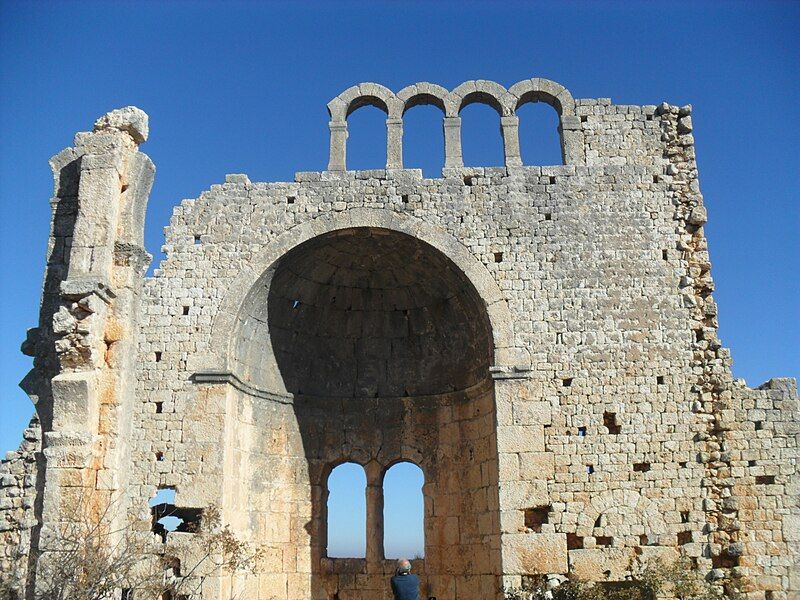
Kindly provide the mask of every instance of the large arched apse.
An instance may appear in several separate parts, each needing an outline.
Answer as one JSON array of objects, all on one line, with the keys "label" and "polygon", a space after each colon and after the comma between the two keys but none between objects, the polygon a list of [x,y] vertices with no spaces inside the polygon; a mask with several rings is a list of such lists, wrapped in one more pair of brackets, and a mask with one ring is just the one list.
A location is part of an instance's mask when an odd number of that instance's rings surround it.
[{"label": "large arched apse", "polygon": [[[246,408],[239,408],[257,438],[251,444],[265,454],[255,466],[248,505],[241,508],[251,513],[275,509],[275,499],[291,495],[279,519],[290,519],[288,528],[273,527],[267,514],[264,539],[276,535],[277,543],[302,547],[296,564],[310,564],[309,597],[344,597],[356,592],[364,599],[380,598],[393,563],[384,557],[383,473],[397,462],[413,462],[425,472],[424,499],[424,557],[414,564],[426,585],[426,595],[442,599],[477,600],[486,589],[496,590],[500,571],[496,425],[493,382],[489,369],[493,362],[493,337],[485,301],[460,269],[443,253],[411,235],[380,228],[359,227],[333,231],[299,244],[278,260],[256,283],[240,309],[228,365],[239,383],[236,391]],[[360,559],[330,557],[326,551],[328,477],[334,467],[347,461],[363,465],[366,476],[366,558]],[[272,508],[260,509],[257,496]],[[358,580],[360,588],[347,591]],[[280,568],[295,568],[291,562]]]},{"label": "large arched apse", "polygon": [[330,398],[419,396],[464,390],[487,378],[492,360],[492,336],[484,303],[460,270],[443,254],[416,238],[384,229],[356,228],[336,231],[305,242],[284,256],[258,286],[240,317],[241,327],[234,359],[235,371],[240,378],[261,390]]}]

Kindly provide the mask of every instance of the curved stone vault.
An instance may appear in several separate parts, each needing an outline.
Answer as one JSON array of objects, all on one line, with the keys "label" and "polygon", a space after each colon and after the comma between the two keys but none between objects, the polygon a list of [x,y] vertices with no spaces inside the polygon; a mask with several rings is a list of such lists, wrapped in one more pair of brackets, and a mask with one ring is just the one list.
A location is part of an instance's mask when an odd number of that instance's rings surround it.
[{"label": "curved stone vault", "polygon": [[[372,228],[335,231],[300,245],[280,260],[271,279],[266,298],[259,297],[250,304],[254,312],[252,322],[266,326],[277,366],[286,389],[289,393],[328,397],[395,397],[428,395],[464,390],[486,379],[491,361],[492,337],[482,302],[462,273],[442,253],[406,234]],[[256,355],[242,358],[257,372],[270,356],[263,352],[265,340],[254,335],[248,353]]]}]

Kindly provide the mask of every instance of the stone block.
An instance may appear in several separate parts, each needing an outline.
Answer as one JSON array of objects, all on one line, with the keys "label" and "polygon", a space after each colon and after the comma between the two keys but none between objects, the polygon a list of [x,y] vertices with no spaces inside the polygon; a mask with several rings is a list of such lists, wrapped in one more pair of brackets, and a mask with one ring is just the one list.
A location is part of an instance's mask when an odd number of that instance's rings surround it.
[{"label": "stone block", "polygon": [[623,581],[628,574],[634,553],[633,548],[596,548],[594,549],[578,549],[569,551],[569,563],[570,571],[576,578],[591,581]]},{"label": "stone block", "polygon": [[502,536],[503,552],[503,569],[505,574],[520,574],[524,575],[535,574],[568,573],[566,534],[527,533],[526,534],[506,534]]},{"label": "stone block", "polygon": [[533,480],[537,479],[544,480],[552,480],[555,475],[555,456],[553,452],[525,452],[519,454],[519,465],[520,475],[523,480]]},{"label": "stone block", "polygon": [[94,131],[105,131],[114,130],[123,131],[129,134],[137,144],[141,144],[147,140],[149,132],[148,119],[148,115],[140,109],[134,106],[127,106],[107,113],[96,120],[94,126]]},{"label": "stone block", "polygon": [[90,372],[78,372],[76,373],[63,373],[53,378],[51,385],[53,396],[53,416],[54,428],[68,430],[91,430],[93,425],[92,421],[97,415],[96,380],[94,373]]}]

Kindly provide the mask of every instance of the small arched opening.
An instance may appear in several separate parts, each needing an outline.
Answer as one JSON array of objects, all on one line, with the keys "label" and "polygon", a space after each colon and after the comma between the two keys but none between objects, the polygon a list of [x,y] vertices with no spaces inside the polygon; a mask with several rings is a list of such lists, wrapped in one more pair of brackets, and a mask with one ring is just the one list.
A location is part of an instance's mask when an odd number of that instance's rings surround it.
[{"label": "small arched opening", "polygon": [[443,128],[444,106],[441,100],[433,96],[420,94],[409,101],[406,106],[403,121],[403,138],[404,164],[405,168],[421,168],[425,177],[439,177],[444,165],[445,153]]},{"label": "small arched opening", "polygon": [[347,168],[353,170],[384,169],[386,164],[387,134],[386,122],[388,109],[383,101],[378,98],[367,97],[356,99],[350,106],[347,120],[348,128],[347,155]]},{"label": "small arched opening", "polygon": [[503,110],[495,97],[484,93],[476,92],[467,96],[463,99],[459,113],[461,117],[461,143],[464,166],[503,166],[505,162],[502,133],[500,122]]},{"label": "small arched opening", "polygon": [[518,107],[516,114],[519,119],[519,138],[522,163],[526,165],[547,166],[564,164],[562,150],[559,113],[547,103],[530,101]]},{"label": "small arched opening", "polygon": [[345,462],[333,468],[327,479],[327,504],[326,509],[327,525],[326,529],[327,533],[326,556],[333,558],[364,558],[366,554],[366,476],[362,466],[352,462]]},{"label": "small arched opening", "polygon": [[423,559],[425,552],[425,503],[423,494],[424,476],[422,469],[412,462],[400,462],[389,468],[384,475],[383,490],[384,556],[388,559]]}]

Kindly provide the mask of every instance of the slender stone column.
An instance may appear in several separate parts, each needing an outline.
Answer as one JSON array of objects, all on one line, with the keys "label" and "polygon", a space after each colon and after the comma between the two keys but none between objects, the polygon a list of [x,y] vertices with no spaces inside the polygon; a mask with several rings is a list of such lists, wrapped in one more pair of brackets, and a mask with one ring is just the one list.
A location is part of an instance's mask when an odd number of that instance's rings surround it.
[{"label": "slender stone column", "polygon": [[501,117],[501,128],[504,146],[505,164],[507,167],[522,166],[519,138],[519,120],[518,116],[513,115],[511,116],[505,116]]},{"label": "slender stone column", "polygon": [[387,158],[386,169],[403,169],[403,120],[390,118],[386,120],[387,130]]},{"label": "slender stone column", "polygon": [[458,115],[454,117],[445,117],[443,122],[445,146],[445,168],[458,168],[463,167],[463,161],[461,143],[461,119]]},{"label": "slender stone column", "polygon": [[330,139],[330,151],[328,169],[330,171],[346,171],[346,143],[348,135],[347,121],[337,122],[329,121]]},{"label": "slender stone column", "polygon": [[[384,522],[383,515],[384,503],[382,483],[379,470],[366,468],[368,480],[366,490],[366,524],[367,530],[366,557],[368,565],[380,565],[384,558],[383,542],[384,538]],[[371,569],[367,570],[380,570],[378,569]]]}]

